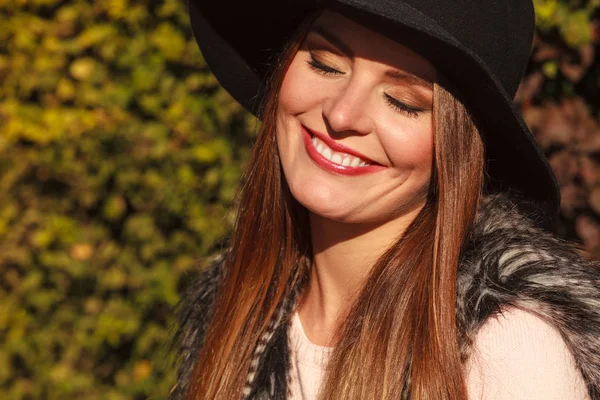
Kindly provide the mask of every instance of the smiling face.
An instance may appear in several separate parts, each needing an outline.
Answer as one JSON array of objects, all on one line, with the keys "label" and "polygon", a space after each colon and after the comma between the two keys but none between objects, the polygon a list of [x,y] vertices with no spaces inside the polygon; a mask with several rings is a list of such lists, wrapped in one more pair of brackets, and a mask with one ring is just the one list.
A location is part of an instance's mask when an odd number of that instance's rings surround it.
[{"label": "smiling face", "polygon": [[280,92],[277,119],[277,141],[284,174],[293,196],[312,213],[335,221],[353,223],[382,223],[403,218],[418,211],[425,203],[431,175],[433,144],[432,109],[433,97],[433,83],[436,79],[436,70],[429,62],[412,51],[336,13],[325,11],[314,23],[286,72]]}]

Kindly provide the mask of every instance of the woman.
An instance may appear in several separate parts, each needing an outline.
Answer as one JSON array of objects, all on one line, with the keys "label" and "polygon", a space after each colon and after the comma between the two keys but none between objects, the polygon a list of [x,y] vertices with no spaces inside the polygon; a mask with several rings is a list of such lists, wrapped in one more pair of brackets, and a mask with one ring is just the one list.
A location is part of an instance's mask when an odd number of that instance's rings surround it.
[{"label": "woman", "polygon": [[565,399],[600,398],[600,274],[597,264],[582,259],[570,248],[541,229],[550,225],[559,203],[556,184],[546,161],[511,102],[527,60],[533,31],[533,10],[530,1],[516,0],[501,2],[437,1],[339,0],[317,3],[305,1],[260,1],[245,5],[191,1],[192,25],[205,59],[226,90],[263,121],[239,197],[239,211],[227,251],[191,286],[182,304],[180,338],[181,368],[172,398],[203,399],[262,398],[384,399],[395,398],[432,399]]}]

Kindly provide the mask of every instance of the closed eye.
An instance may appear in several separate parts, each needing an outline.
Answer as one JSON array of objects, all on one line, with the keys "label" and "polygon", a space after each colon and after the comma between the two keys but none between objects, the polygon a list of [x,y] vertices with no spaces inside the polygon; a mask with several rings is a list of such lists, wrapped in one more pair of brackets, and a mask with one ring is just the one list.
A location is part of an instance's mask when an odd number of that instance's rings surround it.
[{"label": "closed eye", "polygon": [[[418,117],[420,113],[424,112],[425,110],[421,108],[410,106],[387,94],[384,94],[386,102],[395,110],[411,117]],[[309,52],[310,56],[310,60],[306,60],[309,67],[318,73],[324,75],[343,75],[344,73],[324,63],[314,56],[313,52]]]},{"label": "closed eye", "polygon": [[391,107],[397,111],[404,113],[411,117],[417,117],[421,113],[425,111],[424,109],[416,107],[410,106],[391,96],[387,94],[384,94],[386,101]]},{"label": "closed eye", "polygon": [[326,75],[339,75],[344,73],[334,68],[329,66],[316,58],[312,52],[310,54],[311,59],[306,61],[310,67],[310,68],[321,74]]}]

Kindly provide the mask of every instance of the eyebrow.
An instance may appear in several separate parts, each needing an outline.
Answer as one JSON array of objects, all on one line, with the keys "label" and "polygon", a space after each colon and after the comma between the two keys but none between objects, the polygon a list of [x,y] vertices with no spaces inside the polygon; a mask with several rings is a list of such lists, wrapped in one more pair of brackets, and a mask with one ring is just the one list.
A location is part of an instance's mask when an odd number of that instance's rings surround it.
[{"label": "eyebrow", "polygon": [[433,82],[427,79],[422,78],[410,73],[405,72],[393,69],[386,71],[385,75],[391,78],[408,84],[412,86],[419,86],[423,87],[427,89],[433,89]]},{"label": "eyebrow", "polygon": [[321,26],[317,25],[312,27],[310,32],[313,32],[318,34],[324,38],[344,53],[350,57],[353,57],[354,55],[353,51],[347,46],[345,44],[341,39]]},{"label": "eyebrow", "polygon": [[[401,71],[396,69],[391,69],[386,71],[385,75],[390,78],[410,85],[419,86],[429,89],[433,89],[433,82],[427,79],[422,78],[410,73]],[[354,57],[354,53],[340,38],[323,27],[318,25],[315,25],[311,28],[310,33],[315,33],[321,36],[336,47],[341,51],[350,57]]]}]

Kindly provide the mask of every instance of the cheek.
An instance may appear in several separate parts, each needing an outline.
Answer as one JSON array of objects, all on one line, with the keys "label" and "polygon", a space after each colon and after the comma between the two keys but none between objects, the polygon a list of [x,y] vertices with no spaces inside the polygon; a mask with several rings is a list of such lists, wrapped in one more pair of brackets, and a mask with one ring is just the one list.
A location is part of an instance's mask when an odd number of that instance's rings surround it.
[{"label": "cheek", "polygon": [[318,109],[319,99],[314,95],[319,92],[316,88],[314,75],[310,71],[306,71],[305,62],[300,52],[295,57],[288,69],[285,75],[279,92],[278,101],[277,121],[276,136],[282,163],[285,170],[291,168],[297,155],[298,149],[303,145],[301,135],[292,134],[300,131],[300,122],[296,117]]},{"label": "cheek", "polygon": [[433,131],[431,118],[423,116],[417,121],[410,121],[403,123],[401,129],[403,134],[392,134],[384,135],[384,145],[391,162],[396,166],[408,166],[417,169],[427,171],[431,169],[433,154]]},{"label": "cheek", "polygon": [[279,106],[281,110],[287,114],[296,115],[306,112],[317,105],[320,100],[316,94],[320,93],[318,79],[315,78],[314,73],[311,73],[305,65],[305,61],[302,57],[302,53],[298,53],[292,62],[285,75],[279,95]]}]

